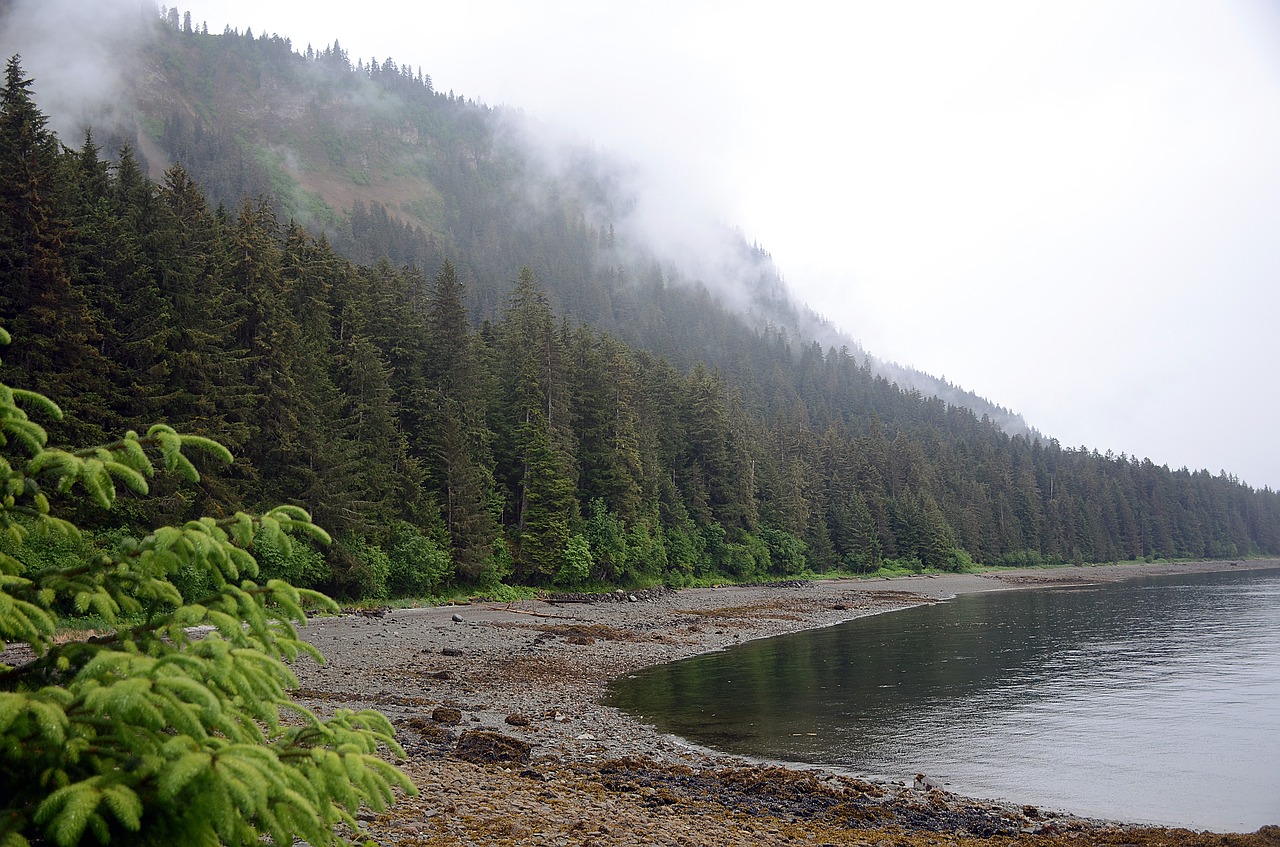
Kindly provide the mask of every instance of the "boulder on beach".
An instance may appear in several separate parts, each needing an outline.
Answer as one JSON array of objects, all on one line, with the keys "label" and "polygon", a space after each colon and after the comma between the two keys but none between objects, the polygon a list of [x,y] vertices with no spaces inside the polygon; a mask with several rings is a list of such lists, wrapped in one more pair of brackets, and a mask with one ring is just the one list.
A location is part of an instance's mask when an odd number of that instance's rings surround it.
[{"label": "boulder on beach", "polygon": [[462,714],[460,710],[456,708],[442,706],[434,709],[431,716],[433,721],[438,724],[449,725],[459,725],[462,721]]},{"label": "boulder on beach", "polygon": [[471,730],[461,734],[453,754],[458,758],[475,763],[484,764],[503,762],[528,763],[531,755],[531,745],[525,741],[495,732],[483,730]]},{"label": "boulder on beach", "polygon": [[942,788],[942,784],[927,775],[920,773],[916,773],[913,786],[917,790],[922,790],[929,791]]}]

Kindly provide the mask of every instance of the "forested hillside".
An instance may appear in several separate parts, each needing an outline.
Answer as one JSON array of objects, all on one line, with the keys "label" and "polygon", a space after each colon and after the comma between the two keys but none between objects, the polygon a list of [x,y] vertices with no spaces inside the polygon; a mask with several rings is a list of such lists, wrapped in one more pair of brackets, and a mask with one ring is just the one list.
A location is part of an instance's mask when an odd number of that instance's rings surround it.
[{"label": "forested hillside", "polygon": [[[975,559],[989,564],[1280,553],[1280,495],[1216,476],[1006,433],[989,418],[888,382],[863,358],[767,323],[755,327],[703,285],[656,266],[644,277],[620,279],[625,263],[601,262],[619,247],[606,219],[588,220],[580,197],[540,209],[447,203],[422,211],[438,224],[408,223],[403,210],[360,201],[347,214],[313,197],[311,214],[259,190],[297,187],[277,179],[257,185],[255,151],[235,140],[241,159],[221,154],[206,121],[160,127],[157,135],[213,181],[208,191],[179,163],[153,183],[129,147],[108,159],[90,136],[67,146],[49,130],[17,58],[7,65],[0,115],[0,320],[14,336],[0,378],[48,393],[70,414],[53,439],[83,443],[158,421],[224,442],[238,457],[236,474],[165,492],[161,515],[122,510],[127,526],[284,502],[304,504],[339,541],[325,552],[264,559],[283,576],[353,596],[432,593],[451,585],[685,582],[696,577],[764,578],[837,569],[868,571],[889,558],[913,567],[962,568]],[[416,89],[424,102],[422,122],[439,121],[432,182],[490,180],[496,168],[519,166],[460,134],[480,108],[432,91],[428,80],[399,68],[351,67],[337,49],[299,57],[282,41],[167,30],[158,49],[227,52],[237,58],[202,76],[218,92],[218,72],[253,74],[272,55],[285,67],[333,66],[337,80]],[[334,151],[341,162],[372,162],[390,142],[373,132],[366,147]],[[762,276],[753,296],[768,303],[768,257],[755,250]],[[105,532],[113,528],[106,515],[85,515]],[[489,198],[490,192],[459,190],[447,196]]]},{"label": "forested hillside", "polygon": [[[269,197],[278,216],[327,236],[337,252],[362,264],[385,258],[435,274],[444,256],[452,257],[465,284],[472,322],[498,318],[511,280],[526,266],[544,283],[552,309],[574,321],[581,321],[687,367],[697,360],[726,369],[734,362],[734,337],[746,326],[782,327],[792,338],[850,350],[861,360],[869,357],[856,343],[794,300],[768,253],[729,227],[680,218],[680,210],[654,209],[642,175],[598,150],[564,143],[513,108],[494,109],[434,88],[430,75],[387,59],[351,57],[337,42],[319,49],[293,45],[281,36],[227,31],[221,35],[204,35],[170,9],[167,26],[150,27],[139,48],[131,98],[141,117],[136,144],[158,180],[164,166],[180,161],[215,204],[234,208],[243,197]],[[1030,432],[1022,417],[961,389],[913,369],[870,358],[872,369],[900,385],[985,413],[1012,434]]]}]

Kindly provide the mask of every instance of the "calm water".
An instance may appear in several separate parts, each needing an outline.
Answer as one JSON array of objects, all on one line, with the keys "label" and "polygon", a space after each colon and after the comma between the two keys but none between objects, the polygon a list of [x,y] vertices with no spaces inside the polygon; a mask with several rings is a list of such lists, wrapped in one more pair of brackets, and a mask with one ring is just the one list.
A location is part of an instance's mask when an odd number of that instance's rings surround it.
[{"label": "calm water", "polygon": [[1280,820],[1280,571],[1254,571],[1149,579],[1096,587],[1027,590],[962,596],[951,602],[862,619],[835,627],[747,643],[728,651],[655,667],[614,683],[610,701],[669,732],[717,749],[764,758],[829,765],[897,780],[925,772],[957,793],[1031,803],[1087,815],[1225,831],[1249,831]]}]

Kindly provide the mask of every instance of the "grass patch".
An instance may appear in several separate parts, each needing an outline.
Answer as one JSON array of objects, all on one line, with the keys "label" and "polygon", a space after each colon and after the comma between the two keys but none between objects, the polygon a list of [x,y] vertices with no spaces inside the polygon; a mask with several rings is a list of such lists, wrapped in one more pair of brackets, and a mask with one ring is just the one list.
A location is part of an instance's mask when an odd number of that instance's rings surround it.
[{"label": "grass patch", "polygon": [[436,595],[382,599],[368,599],[343,601],[341,605],[343,612],[354,612],[362,610],[420,608],[478,601],[508,603],[534,599],[539,595],[538,589],[522,586],[513,586],[500,583],[481,589],[459,587]]}]

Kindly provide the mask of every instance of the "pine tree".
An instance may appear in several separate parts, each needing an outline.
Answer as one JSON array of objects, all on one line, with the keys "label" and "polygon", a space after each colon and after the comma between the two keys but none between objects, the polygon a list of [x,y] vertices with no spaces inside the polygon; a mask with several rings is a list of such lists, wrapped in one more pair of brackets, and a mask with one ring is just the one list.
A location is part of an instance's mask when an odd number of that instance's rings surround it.
[{"label": "pine tree", "polygon": [[359,336],[351,336],[338,357],[339,374],[336,385],[347,400],[340,414],[344,424],[342,436],[357,448],[354,473],[347,477],[340,491],[333,491],[334,503],[341,502],[348,513],[346,526],[353,531],[368,535],[392,524],[396,519],[412,515],[421,497],[423,479],[416,462],[409,457],[407,441],[399,427],[390,384],[390,370],[373,344]]},{"label": "pine tree", "polygon": [[418,432],[419,454],[423,454],[431,475],[443,490],[444,515],[457,568],[465,578],[476,579],[489,562],[498,527],[491,511],[493,484],[490,444],[491,434],[486,421],[486,390],[490,389],[463,304],[464,288],[452,263],[446,259],[433,281],[428,300],[423,365],[424,387],[414,399],[422,408]]},{"label": "pine tree", "polygon": [[521,502],[519,532],[518,576],[534,584],[546,584],[552,581],[560,571],[563,557],[572,534],[572,523],[577,514],[577,504],[574,498],[574,488],[564,466],[564,457],[551,446],[547,427],[540,410],[530,410],[526,422],[520,427],[518,436],[523,446],[525,466],[521,487]]},{"label": "pine tree", "polygon": [[101,337],[99,320],[90,311],[84,292],[72,284],[64,257],[71,235],[57,180],[61,153],[56,137],[47,127],[47,119],[36,106],[31,93],[32,80],[24,76],[18,55],[6,64],[4,87],[0,92],[0,279],[0,321],[24,339],[24,346],[8,359],[0,379],[29,373],[37,390],[67,398],[68,416],[54,426],[56,431],[76,440],[97,440],[103,437],[104,426],[114,423],[101,389],[111,370],[97,348]]},{"label": "pine tree", "polygon": [[130,148],[124,147],[121,152],[106,198],[97,207],[95,228],[99,236],[97,263],[100,274],[96,302],[105,324],[103,350],[120,372],[121,383],[115,393],[117,413],[122,420],[165,420],[175,405],[170,390],[180,390],[171,382],[169,355],[180,329],[163,286],[166,280],[156,239],[160,237],[162,208],[154,185],[142,171]]},{"label": "pine tree", "polygon": [[579,466],[579,501],[586,502],[599,498],[627,523],[634,523],[641,513],[643,466],[638,422],[634,408],[636,389],[635,380],[624,350],[613,340],[599,337],[583,325],[574,334],[571,340],[572,375],[576,453]]},{"label": "pine tree", "polygon": [[[226,271],[230,292],[226,307],[233,316],[234,334],[228,345],[239,352],[244,364],[243,393],[228,419],[247,433],[246,452],[261,485],[261,497],[279,502],[307,491],[307,469],[326,440],[327,432],[316,404],[327,401],[318,361],[306,358],[298,317],[289,307],[279,224],[267,202],[245,202],[227,236],[230,255]],[[307,376],[317,377],[309,384]]]},{"label": "pine tree", "polygon": [[735,442],[729,422],[721,381],[699,365],[695,367],[688,380],[685,397],[679,409],[685,421],[685,457],[683,461],[681,487],[691,499],[690,509],[700,523],[718,522],[727,528],[741,528],[745,526],[733,476],[735,469],[733,450]]},{"label": "pine tree", "polygon": [[499,472],[510,493],[518,544],[517,577],[540,582],[549,581],[559,570],[561,556],[569,539],[571,525],[577,518],[577,506],[567,381],[563,371],[563,344],[544,294],[536,286],[528,268],[522,271],[499,330],[499,380],[502,397],[497,410]]}]

